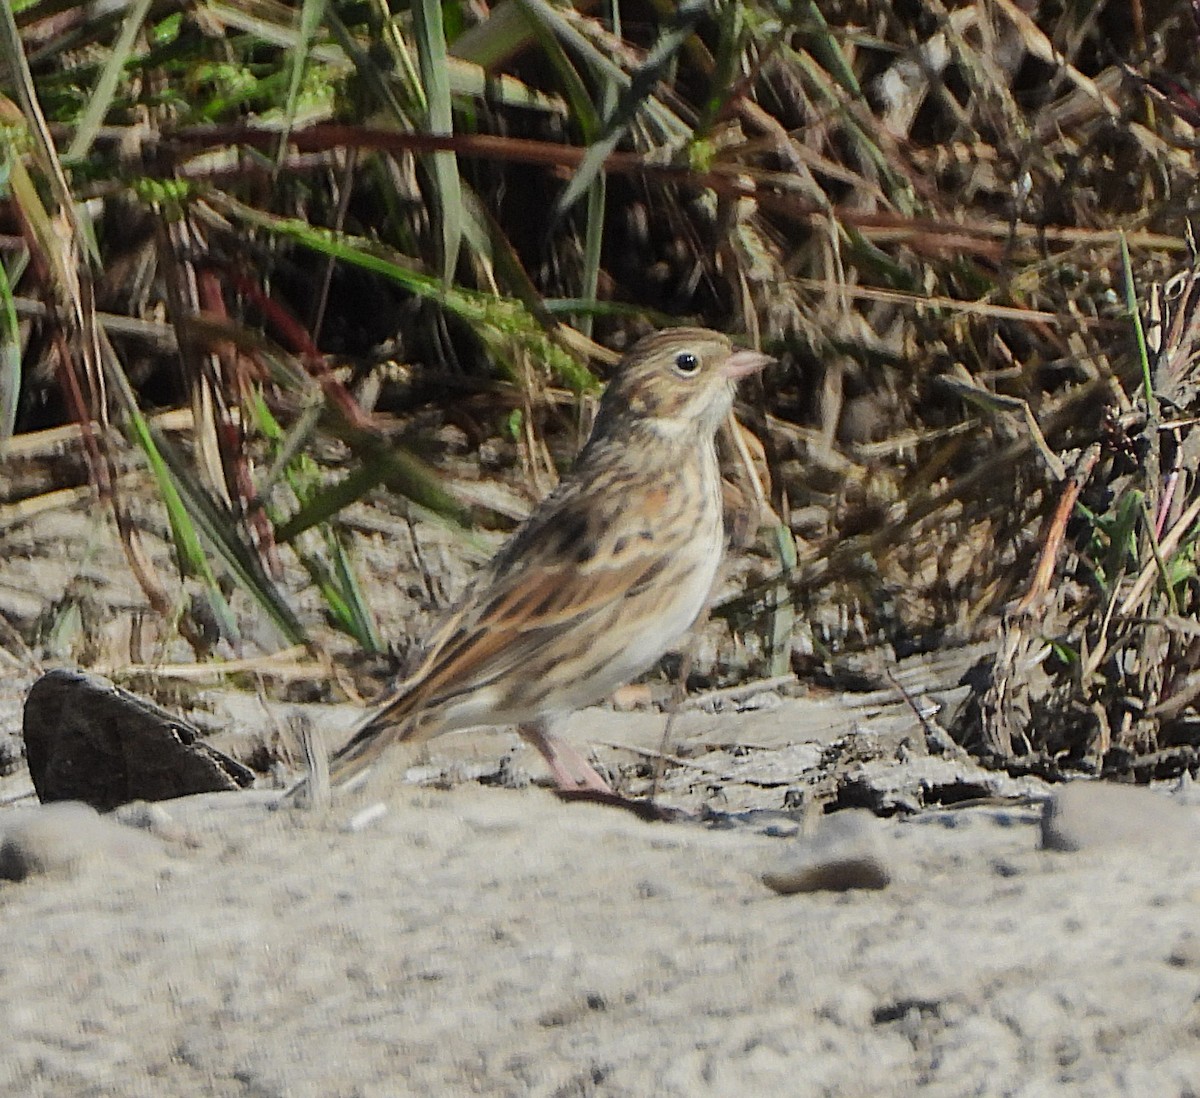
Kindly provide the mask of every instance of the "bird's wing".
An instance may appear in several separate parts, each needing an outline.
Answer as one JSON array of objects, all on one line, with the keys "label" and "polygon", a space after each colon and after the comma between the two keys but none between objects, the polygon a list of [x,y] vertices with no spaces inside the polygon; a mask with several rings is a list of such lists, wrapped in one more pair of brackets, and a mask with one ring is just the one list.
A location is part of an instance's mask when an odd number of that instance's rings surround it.
[{"label": "bird's wing", "polygon": [[[624,495],[591,477],[586,494],[575,481],[563,482],[504,547],[438,630],[426,659],[413,676],[383,701],[350,741],[333,758],[335,777],[364,767],[391,742],[409,738],[417,728],[409,718],[516,674],[535,675],[547,673],[538,658],[552,642],[576,657],[580,646],[610,624],[638,596],[663,597],[685,582],[690,554],[684,551],[695,529],[669,520],[679,493],[662,484],[624,484]],[[663,573],[679,570],[677,579]]]},{"label": "bird's wing", "polygon": [[634,513],[590,492],[585,495],[566,484],[502,550],[437,634],[434,645],[405,692],[419,706],[434,704],[482,687],[527,664],[548,641],[570,632],[590,633],[604,614],[642,593],[677,563],[683,535],[692,534],[657,521],[668,504],[668,489],[655,487],[637,492],[647,501]]}]

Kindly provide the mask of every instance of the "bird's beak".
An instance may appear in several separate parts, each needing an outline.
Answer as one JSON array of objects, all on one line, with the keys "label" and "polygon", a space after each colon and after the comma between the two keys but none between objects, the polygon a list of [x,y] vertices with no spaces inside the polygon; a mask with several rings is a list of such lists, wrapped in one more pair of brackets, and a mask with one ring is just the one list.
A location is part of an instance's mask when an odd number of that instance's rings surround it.
[{"label": "bird's beak", "polygon": [[731,380],[738,380],[758,371],[766,366],[775,362],[772,357],[757,351],[747,350],[742,350],[732,353],[721,368],[721,374]]}]

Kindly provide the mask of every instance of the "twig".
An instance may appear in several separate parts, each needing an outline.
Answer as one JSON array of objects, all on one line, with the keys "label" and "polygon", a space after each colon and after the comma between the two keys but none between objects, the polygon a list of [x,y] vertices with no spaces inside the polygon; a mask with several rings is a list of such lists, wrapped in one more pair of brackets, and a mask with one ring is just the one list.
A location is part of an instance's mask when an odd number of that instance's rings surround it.
[{"label": "twig", "polygon": [[299,645],[265,656],[196,664],[123,664],[109,668],[99,667],[98,673],[110,676],[119,675],[123,677],[140,676],[165,679],[196,680],[248,672],[294,680],[311,680],[327,678],[330,670],[321,662],[300,662],[296,657],[308,654],[308,649]]},{"label": "twig", "polygon": [[1055,510],[1047,526],[1042,551],[1033,579],[1028,590],[1017,606],[1015,612],[1022,615],[1038,604],[1049,589],[1067,526],[1083,486],[1087,483],[1100,455],[1100,443],[1093,443],[1078,460],[1070,478],[1063,490]]},{"label": "twig", "polygon": [[680,709],[687,711],[698,709],[712,702],[731,700],[744,700],[796,682],[796,677],[792,672],[740,685],[713,690],[690,697],[681,704]]}]

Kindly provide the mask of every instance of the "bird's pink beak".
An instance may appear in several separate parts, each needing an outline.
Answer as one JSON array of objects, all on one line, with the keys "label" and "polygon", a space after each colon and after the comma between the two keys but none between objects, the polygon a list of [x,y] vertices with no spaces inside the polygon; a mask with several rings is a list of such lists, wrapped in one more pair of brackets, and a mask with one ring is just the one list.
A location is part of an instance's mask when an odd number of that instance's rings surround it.
[{"label": "bird's pink beak", "polygon": [[721,368],[721,374],[731,380],[738,380],[755,372],[776,361],[772,357],[757,351],[747,350],[739,350],[730,355]]}]

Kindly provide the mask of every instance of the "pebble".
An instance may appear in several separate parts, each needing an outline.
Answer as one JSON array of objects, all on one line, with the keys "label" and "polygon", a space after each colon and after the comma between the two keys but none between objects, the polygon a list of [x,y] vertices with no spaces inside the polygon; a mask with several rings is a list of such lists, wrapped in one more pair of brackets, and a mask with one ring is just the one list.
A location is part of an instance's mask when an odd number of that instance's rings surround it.
[{"label": "pebble", "polygon": [[353,814],[345,823],[344,830],[350,833],[355,833],[363,831],[371,827],[387,815],[388,807],[384,802],[377,802]]},{"label": "pebble", "polygon": [[89,865],[104,862],[132,864],[150,862],[157,865],[165,851],[160,842],[143,832],[135,831],[101,815],[88,805],[76,802],[59,802],[54,804],[18,809],[5,815],[0,833],[0,879],[15,881],[46,875],[75,876]]},{"label": "pebble", "polygon": [[1044,807],[1041,825],[1041,842],[1043,849],[1069,852],[1106,849],[1121,845],[1165,846],[1200,839],[1200,816],[1196,810],[1142,787],[1098,781],[1076,781],[1057,788]]},{"label": "pebble", "polygon": [[885,854],[879,823],[871,812],[860,810],[845,810],[823,818],[814,834],[796,840],[799,850],[791,850],[778,864],[762,874],[763,883],[779,894],[821,891],[843,891],[853,889],[882,889],[890,883],[892,873]]},{"label": "pebble", "polygon": [[619,688],[613,693],[611,700],[614,709],[619,712],[629,712],[644,709],[649,709],[653,702],[653,692],[650,684],[630,684]]},{"label": "pebble", "polygon": [[120,806],[112,812],[112,817],[125,826],[146,831],[164,838],[181,841],[185,836],[161,802],[132,801]]}]

